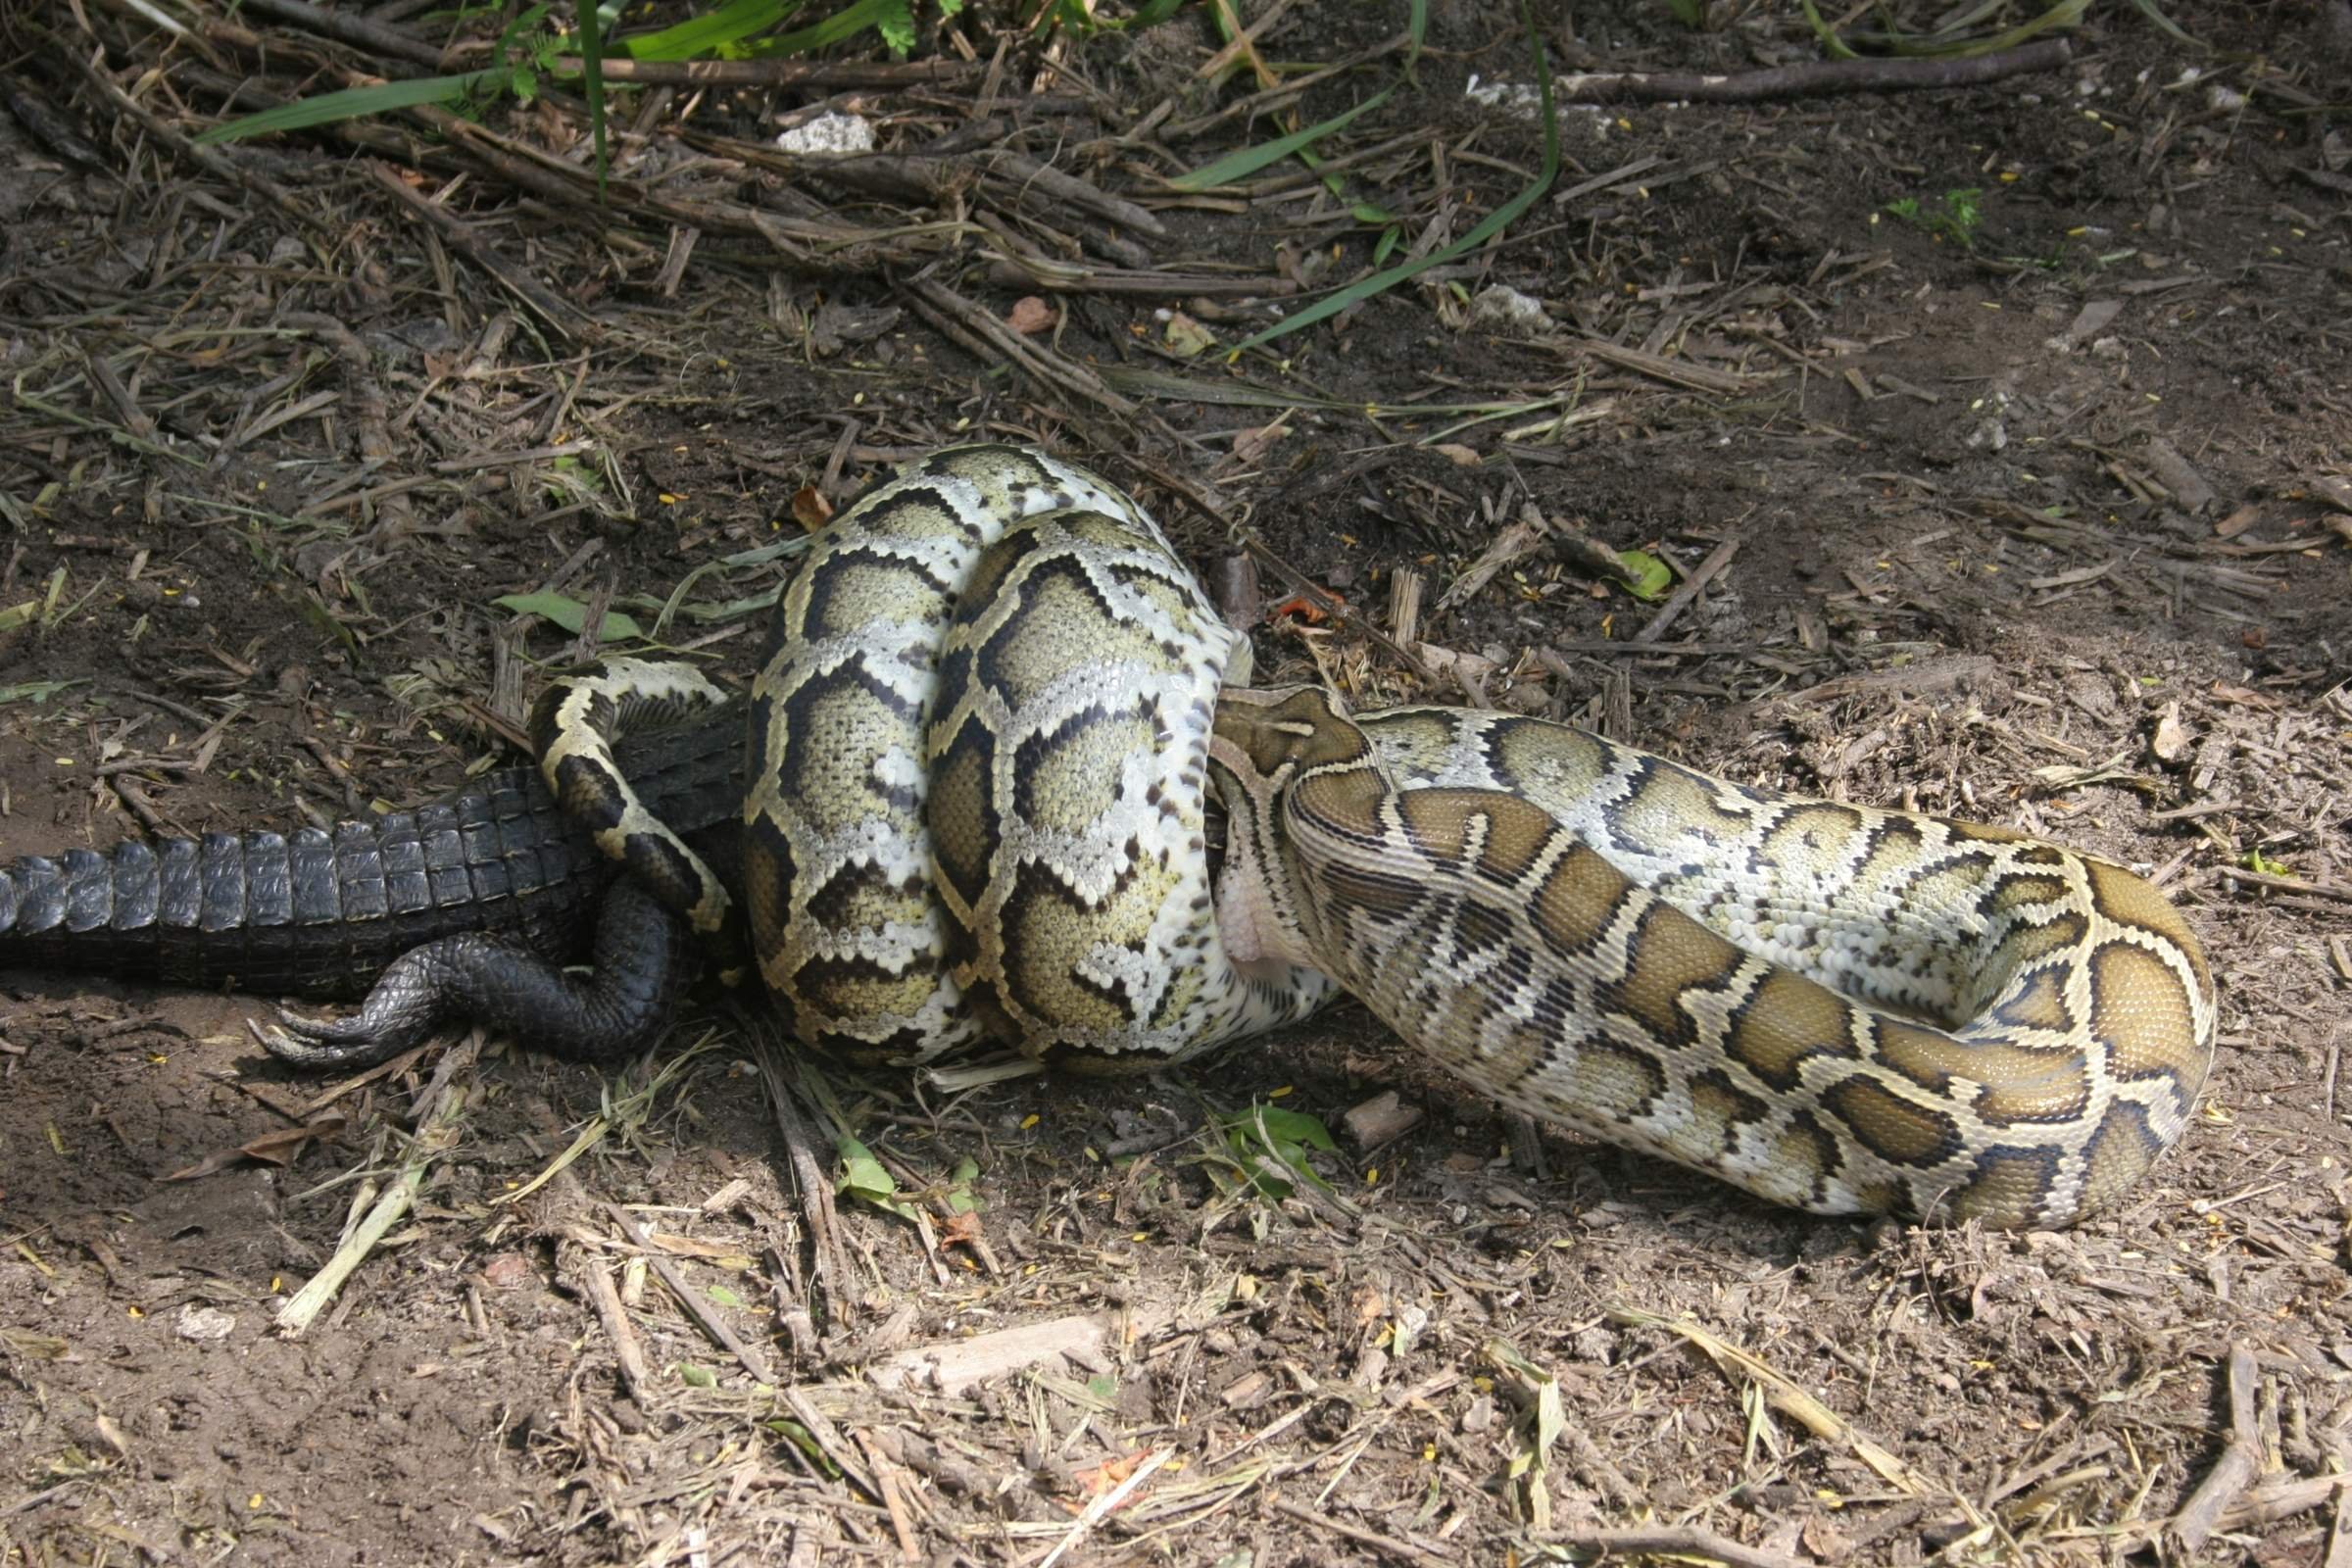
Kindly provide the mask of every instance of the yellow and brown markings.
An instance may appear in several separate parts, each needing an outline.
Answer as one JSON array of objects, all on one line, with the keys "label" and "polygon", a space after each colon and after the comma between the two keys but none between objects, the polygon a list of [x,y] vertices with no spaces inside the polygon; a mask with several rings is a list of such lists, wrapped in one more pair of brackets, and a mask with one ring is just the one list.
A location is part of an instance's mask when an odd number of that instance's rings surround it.
[{"label": "yellow and brown markings", "polygon": [[1217,710],[1215,734],[1241,757],[1259,777],[1272,779],[1288,764],[1303,771],[1325,767],[1343,767],[1369,756],[1368,745],[1361,732],[1338,713],[1327,695],[1313,688],[1296,688],[1282,692],[1225,692]]},{"label": "yellow and brown markings", "polygon": [[1658,759],[1642,758],[1628,794],[1605,810],[1612,831],[1631,849],[1665,859],[1683,857],[1745,835],[1752,822],[1746,809],[1729,810],[1718,805],[1719,788],[1709,779]]},{"label": "yellow and brown markings", "polygon": [[1491,1085],[1503,1100],[1526,1105],[1532,1101],[1524,1086],[1533,1076],[1545,1070],[1558,1048],[1555,1034],[1538,1024],[1522,1024],[1494,1030],[1469,1039],[1468,1048],[1477,1060],[1457,1067],[1482,1084]]},{"label": "yellow and brown markings", "polygon": [[2071,1032],[2077,1023],[2066,994],[2071,968],[2066,964],[2045,965],[2012,981],[2010,987],[1990,1010],[1991,1019],[2013,1028],[2045,1031],[2059,1035]]},{"label": "yellow and brown markings", "polygon": [[1601,1006],[1626,1014],[1664,1046],[1681,1049],[1700,1039],[1701,1026],[1696,1016],[1683,1005],[1686,995],[1694,991],[1727,990],[1749,958],[1740,949],[1665,903],[1652,901],[1640,918],[1629,946],[1629,963],[1622,979],[1603,982],[1596,990]]},{"label": "yellow and brown markings", "polygon": [[776,822],[764,813],[755,813],[746,820],[744,853],[740,871],[744,908],[755,935],[756,957],[770,989],[783,990],[787,973],[776,945],[766,934],[781,932],[789,919],[791,898],[799,872],[792,844]]},{"label": "yellow and brown markings", "polygon": [[2063,904],[2072,897],[2073,887],[2063,876],[2043,871],[2003,874],[1981,897],[1978,907],[1986,917],[2009,917],[2026,913],[2036,906]]},{"label": "yellow and brown markings", "polygon": [[1826,802],[1795,805],[1779,811],[1757,842],[1755,858],[1764,866],[1796,868],[1818,875],[1846,861],[1868,838],[1871,824],[1865,814],[1849,807]]},{"label": "yellow and brown markings", "polygon": [[1582,802],[1600,788],[1613,766],[1613,752],[1596,738],[1581,730],[1515,719],[1494,720],[1486,734],[1486,755],[1498,786],[1556,809],[1571,802]]},{"label": "yellow and brown markings", "polygon": [[[1816,1207],[1826,1200],[1830,1183],[1843,1174],[1845,1159],[1836,1137],[1808,1111],[1800,1108],[1790,1114],[1787,1124],[1772,1141],[1776,1166],[1787,1174],[1782,1178],[1792,1194],[1784,1200],[1801,1206]],[[1879,1188],[1855,1188],[1855,1207],[1864,1212],[1882,1212],[1896,1206],[1893,1197]]]},{"label": "yellow and brown markings", "polygon": [[983,688],[1000,695],[1006,709],[1018,713],[1076,669],[1120,665],[1148,669],[1161,662],[1158,641],[1147,628],[1111,612],[1087,573],[1069,562],[1020,573],[1019,606],[977,646],[973,676]]},{"label": "yellow and brown markings", "polygon": [[1985,961],[1986,972],[2014,972],[2046,959],[2071,960],[2088,935],[2088,920],[2082,913],[2069,909],[2039,921],[2020,921],[2010,926],[1999,946]]},{"label": "yellow and brown markings", "polygon": [[1534,869],[1560,832],[1556,821],[1532,803],[1494,791],[1463,789],[1425,789],[1404,792],[1396,796],[1397,815],[1421,853],[1449,863],[1466,862],[1472,842],[1478,847],[1473,869],[1488,881],[1513,888]]},{"label": "yellow and brown markings", "polygon": [[1987,851],[1949,852],[1925,860],[1902,863],[1885,856],[1871,867],[1873,884],[1896,906],[1923,910],[1965,908],[1973,906],[1999,869],[2000,860]]},{"label": "yellow and brown markings", "polygon": [[[1655,1054],[1626,1046],[1595,1032],[1584,1035],[1553,1055],[1553,1070],[1543,1082],[1529,1080],[1521,1087],[1519,1102],[1538,1102],[1550,1113],[1578,1124],[1627,1123],[1649,1112],[1667,1093],[1670,1080]],[[1566,1073],[1558,1071],[1564,1061]]]},{"label": "yellow and brown markings", "polygon": [[1854,1040],[1855,1016],[1852,1004],[1826,987],[1788,970],[1774,966],[1734,1012],[1726,1042],[1727,1053],[1764,1082],[1785,1093],[1799,1088],[1803,1063],[1817,1057],[1858,1060],[1861,1053]]},{"label": "yellow and brown markings", "polygon": [[1823,1105],[1842,1122],[1860,1144],[1893,1165],[1932,1167],[1959,1152],[1965,1144],[1957,1121],[1946,1112],[1911,1102],[1863,1072],[1853,1073],[1829,1086],[1821,1095]]},{"label": "yellow and brown markings", "polygon": [[2108,1047],[2110,1071],[2127,1081],[2170,1076],[2180,1084],[2184,1104],[2202,1086],[2211,1059],[2211,1043],[2200,1037],[2195,1007],[2180,978],[2161,957],[2133,944],[2118,940],[2102,944],[2090,957],[2091,1033]]},{"label": "yellow and brown markings", "polygon": [[1142,1000],[1119,984],[1091,981],[1083,967],[1100,943],[1131,943],[1146,933],[1165,890],[1151,866],[1129,866],[1108,898],[1098,902],[1081,898],[1051,868],[1032,861],[1021,866],[1001,914],[1004,952],[1021,955],[1020,962],[1006,964],[1000,984],[1018,1013],[1064,1028],[1116,1032],[1137,1018]]},{"label": "yellow and brown markings", "polygon": [[2018,830],[1999,825],[1975,822],[1943,817],[1942,821],[1954,839],[1992,844],[2023,844],[2032,842],[2030,836]]},{"label": "yellow and brown markings", "polygon": [[2109,1200],[2136,1183],[2170,1143],[2151,1127],[2145,1107],[2119,1099],[2111,1103],[2085,1148],[2082,1204],[2089,1208]]},{"label": "yellow and brown markings", "polygon": [[[874,627],[907,620],[910,605],[944,606],[947,589],[921,563],[870,544],[837,551],[822,572],[811,573],[808,586],[789,602],[800,640],[855,638],[871,632]],[[915,625],[934,623],[944,609],[936,607],[914,618]]]},{"label": "yellow and brown markings", "polygon": [[2001,1225],[2030,1224],[2047,1217],[2062,1156],[2060,1150],[2045,1146],[2022,1147],[1999,1146],[1981,1152],[1975,1162],[1975,1174],[1948,1195],[1949,1211],[1955,1219],[1983,1218]]},{"label": "yellow and brown markings", "polygon": [[1170,727],[1150,699],[1131,699],[1125,706],[1074,715],[1051,733],[1024,738],[1012,760],[1011,781],[1015,814],[1036,828],[1078,836],[1121,803],[1122,763],[1127,757],[1148,752]]},{"label": "yellow and brown markings", "polygon": [[803,890],[802,905],[816,925],[834,932],[879,932],[894,926],[918,927],[925,922],[928,906],[921,879],[900,875],[869,861],[854,860],[840,865],[815,886]]},{"label": "yellow and brown markings", "polygon": [[1967,1039],[1883,1017],[1874,1020],[1877,1058],[1922,1088],[1940,1096],[1952,1095],[1961,1079],[1981,1086],[1972,1106],[1988,1124],[2046,1123],[2072,1119],[2086,1107],[2090,1091],[2088,1065],[2079,1043],[2037,1050],[1994,1039]]},{"label": "yellow and brown markings", "polygon": [[1360,909],[1376,917],[1398,920],[1418,908],[1429,899],[1427,880],[1417,874],[1400,868],[1385,868],[1343,858],[1321,858],[1309,869],[1322,894],[1321,906],[1326,909]]},{"label": "yellow and brown markings", "polygon": [[995,737],[980,722],[963,723],[946,747],[935,748],[931,767],[931,794],[927,813],[936,867],[964,910],[974,908],[984,897],[1002,829],[992,786],[996,749]]},{"label": "yellow and brown markings", "polygon": [[1710,1162],[1736,1149],[1741,1129],[1761,1122],[1771,1109],[1764,1101],[1736,1087],[1727,1075],[1714,1069],[1691,1074],[1686,1085],[1692,1126],[1676,1140],[1685,1158]]},{"label": "yellow and brown markings", "polygon": [[919,800],[919,781],[879,774],[873,760],[906,745],[905,725],[913,719],[905,699],[869,676],[854,662],[805,678],[782,704],[783,742],[774,762],[773,798],[818,834],[839,834],[878,815],[911,815]]},{"label": "yellow and brown markings", "polygon": [[1557,859],[1537,891],[1532,908],[1537,931],[1561,955],[1577,955],[1589,951],[1607,933],[1632,886],[1621,872],[1601,856],[1580,845]]},{"label": "yellow and brown markings", "polygon": [[1460,730],[1453,713],[1407,710],[1358,720],[1362,730],[1372,739],[1387,769],[1403,785],[1417,786],[1429,783],[1452,763]]},{"label": "yellow and brown markings", "polygon": [[2202,949],[2176,907],[2143,878],[2106,862],[2085,858],[2082,862],[2088,874],[2095,908],[2114,921],[2154,935],[2178,948],[2188,959],[2200,990],[2210,996],[2213,987]]}]

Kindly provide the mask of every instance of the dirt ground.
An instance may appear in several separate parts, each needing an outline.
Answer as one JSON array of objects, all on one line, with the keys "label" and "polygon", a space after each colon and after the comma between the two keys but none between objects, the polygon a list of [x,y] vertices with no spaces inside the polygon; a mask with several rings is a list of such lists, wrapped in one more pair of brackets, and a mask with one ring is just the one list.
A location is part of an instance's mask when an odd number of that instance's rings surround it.
[{"label": "dirt ground", "polygon": [[[1198,17],[1011,64],[930,79],[617,93],[614,206],[578,200],[577,119],[564,102],[184,151],[241,82],[322,91],[358,46],[192,4],[173,46],[124,5],[29,7],[17,21],[0,139],[1,854],[363,812],[443,792],[486,762],[572,634],[497,601],[541,590],[601,599],[740,681],[801,518],[893,458],[977,431],[1040,440],[1136,489],[1254,635],[1262,674],[1560,715],[1739,779],[2022,826],[2148,871],[2188,915],[2224,987],[2220,1058],[2192,1131],[2130,1201],[2063,1234],[1855,1223],[1780,1212],[1696,1175],[1497,1117],[1349,1008],[1191,1070],[949,1088],[780,1056],[711,994],[653,1059],[593,1070],[477,1040],[349,1086],[288,1075],[244,1031],[265,1002],[14,971],[0,991],[0,1563],[1523,1563],[1674,1547],[1737,1563],[2085,1562],[2150,1555],[2278,1568],[2352,1562],[2352,1313],[2346,1303],[2352,885],[2352,131],[2314,7],[2173,7],[2210,55],[2104,7],[2063,70],[1965,90],[1750,105],[1561,106],[1559,179],[1499,242],[1229,367],[1221,350],[1271,319],[1262,300],[1358,276],[1395,218],[1394,261],[1460,234],[1527,184],[1544,157],[1537,122],[1465,86],[1530,79],[1513,7],[1441,0],[1413,85],[1323,146],[1338,195],[1292,164],[1194,196],[1166,177],[1275,129],[1198,74],[1217,41]],[[1816,54],[1792,8],[1747,7],[1704,34],[1631,3],[1547,19],[1555,64],[1744,72]],[[1393,78],[1405,8],[1301,0],[1257,39],[1271,60],[1368,59],[1305,94],[1317,119]],[[810,103],[861,110],[941,168],[831,178],[750,151]],[[1286,1199],[1237,1186],[1232,1119],[1262,1103],[1318,1118],[1340,1143]],[[272,1319],[384,1193],[414,1176],[416,1196],[302,1337]],[[1677,585],[1645,601],[1581,567],[1588,541],[1658,556]],[[825,1197],[845,1131],[870,1150],[901,1206]],[[1392,1090],[1416,1126],[1365,1148],[1348,1113]],[[1533,321],[1487,315],[1491,284],[1541,303]],[[1087,184],[985,161],[1010,148]],[[86,147],[27,131],[45,104]]]}]

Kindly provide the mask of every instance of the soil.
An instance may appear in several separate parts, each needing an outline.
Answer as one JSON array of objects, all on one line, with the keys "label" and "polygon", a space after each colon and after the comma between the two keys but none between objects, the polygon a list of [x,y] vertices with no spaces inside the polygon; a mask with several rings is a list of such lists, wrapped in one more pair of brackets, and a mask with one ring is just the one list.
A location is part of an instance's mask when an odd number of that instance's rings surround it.
[{"label": "soil", "polygon": [[[2315,7],[2173,7],[2209,55],[2111,7],[2061,72],[1957,91],[1746,105],[1561,106],[1559,180],[1498,242],[1236,363],[1184,351],[1195,330],[1232,344],[1270,318],[1243,294],[1049,294],[1056,365],[1187,378],[1182,395],[1116,381],[1133,414],[942,333],[911,278],[789,265],[738,235],[594,218],[500,182],[391,173],[398,138],[257,142],[207,169],[122,111],[69,57],[184,131],[223,112],[220,36],[167,55],[114,8],[37,8],[13,74],[91,142],[98,168],[0,116],[0,495],[9,522],[0,625],[0,854],[44,854],[139,832],[334,819],[432,797],[486,763],[572,635],[497,601],[550,588],[671,623],[663,635],[741,682],[786,560],[745,560],[896,457],[983,431],[1044,442],[1135,489],[1254,634],[1261,677],[1335,680],[1365,705],[1422,696],[1561,716],[1737,779],[2020,826],[2142,869],[2186,912],[2224,988],[2220,1056],[2191,1132],[2127,1202],[2064,1233],[1821,1219],[1772,1208],[1702,1177],[1495,1114],[1349,1007],[1205,1064],[1129,1080],[1058,1077],[960,1088],[782,1055],[713,988],[648,1061],[573,1066],[479,1038],[349,1087],[290,1076],[246,1032],[270,1004],[58,973],[0,976],[0,1563],[1506,1562],[1680,1547],[1737,1562],[2099,1561],[2153,1554],[2219,1470],[2220,1527],[2176,1558],[2278,1568],[2344,1561],[2352,1442],[2345,1047],[2352,971],[2352,189]],[[1273,131],[1246,117],[1167,139],[1250,87],[1196,74],[1217,44],[1198,16],[1063,49],[1055,70],[1002,78],[1033,154],[1158,211],[1135,267],[1321,290],[1364,271],[1395,214],[1396,259],[1468,231],[1542,164],[1538,122],[1463,90],[1529,74],[1512,7],[1446,0],[1410,86],[1324,149],[1393,148],[1284,198],[1177,197],[1162,177]],[[872,196],[700,156],[686,134],[757,138],[819,93],[625,93],[615,171],[694,204],[798,190],[873,222]],[[1579,67],[1734,71],[1814,57],[1803,24],[1755,6],[1704,33],[1628,5],[1547,39]],[[1235,1119],[1260,1104],[1315,1118],[1339,1139],[1284,1196],[1237,1181]],[[1271,58],[1333,59],[1402,29],[1405,8],[1303,0],[1257,40]],[[407,1170],[420,1190],[303,1335],[274,1316]],[[577,316],[538,314],[387,189],[407,180]],[[969,90],[839,92],[911,145],[965,122]],[[1687,591],[1643,600],[1580,568],[1579,541],[1652,554]],[[826,1190],[849,1131],[896,1184],[895,1207]],[[573,146],[563,106],[496,106],[485,123],[533,147]],[[1307,94],[1308,119],[1340,112],[1395,74],[1394,55]],[[1520,521],[1547,531],[1469,593],[1448,593]],[[1367,1148],[1348,1115],[1392,1091],[1408,1128]],[[1001,318],[1026,290],[951,269],[940,275]],[[1025,237],[1108,234],[1105,219],[1047,206]],[[1482,315],[1490,287],[1540,303],[1532,323]],[[995,1352],[971,1385],[923,1367]]]}]

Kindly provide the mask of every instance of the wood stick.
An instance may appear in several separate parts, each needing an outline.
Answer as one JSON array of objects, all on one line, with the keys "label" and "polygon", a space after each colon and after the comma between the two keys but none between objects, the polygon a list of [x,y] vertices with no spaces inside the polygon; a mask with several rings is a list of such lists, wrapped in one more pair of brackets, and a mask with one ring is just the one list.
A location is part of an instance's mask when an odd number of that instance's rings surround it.
[{"label": "wood stick", "polygon": [[619,1205],[608,1202],[604,1205],[616,1226],[635,1245],[677,1300],[681,1308],[717,1344],[729,1351],[757,1382],[773,1386],[776,1380],[763,1355],[746,1342],[710,1305],[700,1292],[695,1291],[672,1262],[656,1250],[642,1228]]},{"label": "wood stick", "polygon": [[2167,1527],[2166,1533],[2178,1544],[2180,1561],[2196,1561],[2204,1544],[2219,1527],[2224,1514],[2247,1490],[2262,1470],[2263,1446],[2255,1409],[2259,1372],[2253,1352],[2245,1344],[2232,1344],[2227,1360],[2231,1432],[2222,1454]]},{"label": "wood stick", "polygon": [[1711,1559],[1738,1568],[1803,1568],[1802,1560],[1770,1550],[1744,1545],[1697,1526],[1640,1526],[1615,1528],[1598,1528],[1546,1534],[1543,1539],[1577,1551],[1593,1551],[1625,1557],[1655,1555]]},{"label": "wood stick", "polygon": [[505,257],[448,209],[416,192],[388,166],[370,161],[366,167],[379,187],[391,194],[412,217],[422,220],[450,245],[459,250],[560,333],[571,340],[600,341],[604,334],[597,321],[560,296],[519,266]]},{"label": "wood stick", "polygon": [[1555,85],[1555,101],[1584,103],[1667,102],[1745,103],[1876,92],[1945,89],[1985,84],[2015,75],[2062,69],[2072,58],[2071,44],[2063,38],[2039,41],[2009,50],[1967,58],[1862,59],[1805,63],[1729,75],[1688,73],[1586,73],[1559,77]]},{"label": "wood stick", "polygon": [[582,1279],[613,1349],[624,1384],[640,1404],[646,1403],[652,1387],[641,1340],[634,1330],[604,1259],[582,1253]]},{"label": "wood stick", "polygon": [[1271,1505],[1273,1510],[1306,1526],[1329,1531],[1400,1561],[1430,1568],[1441,1568],[1454,1560],[1403,1541],[1345,1523],[1325,1513],[1318,1513],[1283,1499],[1275,1499]]},{"label": "wood stick", "polygon": [[1720,543],[1669,597],[1652,619],[1636,633],[1633,640],[1637,645],[1654,642],[1678,619],[1704,587],[1727,566],[1742,543],[1741,535],[1735,533]]},{"label": "wood stick", "polygon": [[256,12],[379,55],[397,58],[436,71],[444,70],[445,56],[441,49],[405,31],[349,13],[327,11],[301,0],[245,0],[245,10]]}]

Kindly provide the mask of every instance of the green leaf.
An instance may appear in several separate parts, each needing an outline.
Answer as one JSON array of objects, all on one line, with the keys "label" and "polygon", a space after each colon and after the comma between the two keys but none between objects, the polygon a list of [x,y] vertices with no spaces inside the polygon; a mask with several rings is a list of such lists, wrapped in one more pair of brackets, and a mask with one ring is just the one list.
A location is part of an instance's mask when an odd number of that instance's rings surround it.
[{"label": "green leaf", "polygon": [[[502,596],[492,602],[496,607],[515,612],[536,614],[576,635],[586,623],[587,606],[581,602],[560,593],[540,592],[528,594]],[[608,610],[600,625],[599,643],[645,639],[641,624],[624,612]]]},{"label": "green leaf", "polygon": [[682,1361],[677,1368],[679,1379],[690,1387],[702,1389],[713,1389],[717,1387],[717,1377],[713,1372],[698,1364]]},{"label": "green leaf", "polygon": [[979,1177],[979,1168],[974,1160],[967,1156],[959,1161],[952,1174],[946,1200],[952,1212],[960,1214],[974,1212],[978,1207],[978,1200],[970,1191],[971,1184]]},{"label": "green leaf", "polygon": [[593,154],[598,183],[599,201],[605,198],[608,166],[607,121],[604,77],[601,65],[603,54],[600,12],[597,0],[575,0],[575,23],[585,94],[592,133]]},{"label": "green leaf", "polygon": [[867,1202],[906,1219],[912,1220],[916,1212],[909,1203],[898,1198],[895,1179],[858,1140],[845,1136],[837,1142],[837,1153],[842,1162],[842,1172],[837,1183],[837,1192]]},{"label": "green leaf", "polygon": [[1333,1152],[1337,1149],[1324,1125],[1313,1116],[1259,1103],[1221,1122],[1228,1150],[1247,1186],[1260,1194],[1278,1200],[1289,1197],[1294,1187],[1284,1173],[1292,1174],[1327,1192],[1331,1187],[1308,1163],[1309,1151]]},{"label": "green leaf", "polygon": [[1624,568],[1624,585],[1636,598],[1645,601],[1654,600],[1665,592],[1672,580],[1672,570],[1658,558],[1646,552],[1636,550],[1624,550],[1615,552]]},{"label": "green leaf", "polygon": [[1829,58],[1849,60],[1860,58],[1856,52],[1846,44],[1820,15],[1813,0],[1800,0],[1802,12]]},{"label": "green leaf", "polygon": [[1560,162],[1559,131],[1551,76],[1530,0],[1521,0],[1521,16],[1539,88],[1544,131],[1542,168],[1534,180],[1459,239],[1439,250],[1381,270],[1323,299],[1235,346],[1234,357],[1324,319],[1419,273],[1469,253],[1511,224],[1547,190],[1556,177]]},{"label": "green leaf", "polygon": [[808,1461],[829,1478],[839,1478],[841,1473],[830,1456],[808,1430],[798,1422],[777,1416],[761,1423],[765,1429],[791,1443]]},{"label": "green leaf", "polygon": [[476,88],[497,81],[499,71],[485,70],[455,75],[425,77],[337,91],[302,99],[215,126],[193,138],[202,146],[384,113],[424,104],[444,104],[458,101]]},{"label": "green leaf", "polygon": [[2135,7],[2157,26],[2180,44],[2205,52],[2210,52],[2210,45],[2184,31],[2164,13],[2153,0],[2132,0]]},{"label": "green leaf", "polygon": [[1364,101],[1340,114],[1301,130],[1237,152],[1176,177],[1171,183],[1175,188],[1192,192],[1241,179],[1310,146],[1313,142],[1334,133],[1387,102],[1411,72],[1420,51],[1426,24],[1426,0],[1412,0],[1407,53],[1397,78]]},{"label": "green leaf", "polygon": [[741,1297],[724,1285],[713,1284],[707,1288],[706,1293],[710,1299],[721,1306],[732,1308],[742,1308],[747,1304]]},{"label": "green leaf", "polygon": [[803,0],[733,0],[715,10],[661,29],[619,40],[613,45],[614,54],[641,61],[682,61],[712,56],[728,46],[774,25],[799,10]]},{"label": "green leaf", "polygon": [[1336,1152],[1337,1146],[1323,1123],[1313,1115],[1265,1105],[1257,1110],[1255,1119],[1277,1142],[1302,1146],[1326,1152]]},{"label": "green leaf", "polygon": [[852,37],[869,27],[879,27],[889,16],[906,8],[906,0],[858,0],[843,11],[798,31],[759,41],[744,50],[748,56],[759,58],[792,56],[814,51]]},{"label": "green leaf", "polygon": [[87,683],[82,677],[73,679],[37,681],[0,686],[0,705],[26,702],[36,705],[44,704],[48,699],[74,686]]}]

